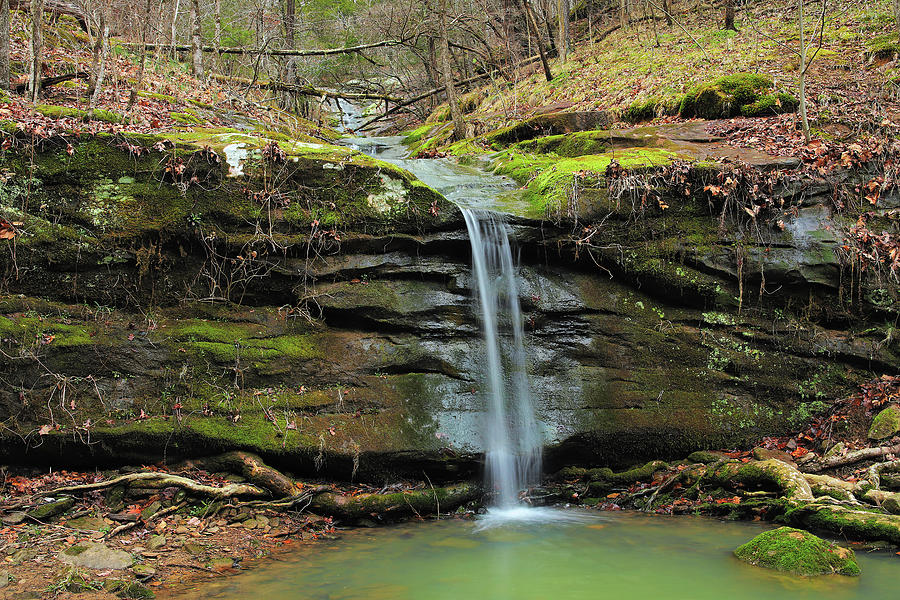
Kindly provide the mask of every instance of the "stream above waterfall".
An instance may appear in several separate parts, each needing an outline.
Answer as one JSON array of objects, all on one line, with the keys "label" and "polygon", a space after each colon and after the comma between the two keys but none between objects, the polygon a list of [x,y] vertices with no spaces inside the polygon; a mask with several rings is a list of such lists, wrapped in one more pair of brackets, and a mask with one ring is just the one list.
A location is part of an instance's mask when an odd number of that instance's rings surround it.
[{"label": "stream above waterfall", "polygon": [[273,562],[240,575],[188,591],[184,596],[226,600],[253,597],[281,600],[300,598],[315,600],[395,600],[438,599],[521,600],[559,598],[574,600],[609,597],[689,600],[846,600],[883,598],[895,578],[896,561],[890,552],[857,553],[863,577],[825,576],[813,579],[779,573],[747,565],[732,557],[731,550],[769,527],[758,523],[724,522],[702,517],[671,517],[630,513],[574,513],[585,517],[575,522],[522,523],[479,531],[477,522],[451,519],[437,522],[403,524],[375,530],[354,530],[337,542],[298,549]]}]

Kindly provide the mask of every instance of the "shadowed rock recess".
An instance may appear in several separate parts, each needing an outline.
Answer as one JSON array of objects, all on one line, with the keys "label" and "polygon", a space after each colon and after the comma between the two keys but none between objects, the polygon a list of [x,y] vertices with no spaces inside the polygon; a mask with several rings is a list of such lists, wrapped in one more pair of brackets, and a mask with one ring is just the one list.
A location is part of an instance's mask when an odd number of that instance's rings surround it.
[{"label": "shadowed rock recess", "polygon": [[[422,476],[446,481],[475,475],[480,467],[481,332],[471,297],[469,242],[457,208],[402,169],[340,147],[218,129],[172,136],[89,137],[44,141],[35,150],[23,139],[6,152],[0,212],[21,231],[0,258],[4,295],[0,301],[0,411],[3,460],[49,465],[62,454],[72,466],[180,459],[238,449],[256,452],[268,462],[299,475],[378,481],[390,476]],[[857,333],[837,304],[841,272],[822,224],[831,217],[821,203],[809,202],[763,245],[747,248],[747,264],[764,264],[767,293],[762,301],[738,287],[735,248],[715,233],[719,223],[705,200],[682,200],[670,210],[636,224],[630,206],[613,212],[603,238],[581,244],[581,228],[570,216],[553,223],[519,216],[510,219],[521,262],[521,291],[535,403],[547,437],[547,470],[581,464],[627,467],[648,458],[680,458],[697,449],[736,446],[804,424],[824,398],[839,398],[870,374],[897,365],[896,347],[872,328]],[[611,199],[593,198],[594,209]]]}]

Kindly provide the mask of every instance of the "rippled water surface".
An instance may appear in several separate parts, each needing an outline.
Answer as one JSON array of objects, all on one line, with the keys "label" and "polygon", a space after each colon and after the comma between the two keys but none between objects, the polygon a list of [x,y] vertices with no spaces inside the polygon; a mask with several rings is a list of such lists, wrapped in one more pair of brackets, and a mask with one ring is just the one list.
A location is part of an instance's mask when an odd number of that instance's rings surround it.
[{"label": "rippled water surface", "polygon": [[190,592],[185,596],[224,599],[418,600],[429,599],[463,600],[612,599],[630,598],[672,600],[816,600],[883,599],[896,597],[896,581],[900,560],[891,552],[857,553],[863,573],[859,578],[832,576],[816,578],[795,577],[753,567],[733,559],[732,550],[769,526],[760,524],[723,522],[699,517],[669,517],[622,513],[583,514],[566,512],[558,520],[544,512],[541,519],[501,523],[489,528],[477,522],[453,520],[402,525],[347,533],[340,541],[308,547],[235,577]]}]

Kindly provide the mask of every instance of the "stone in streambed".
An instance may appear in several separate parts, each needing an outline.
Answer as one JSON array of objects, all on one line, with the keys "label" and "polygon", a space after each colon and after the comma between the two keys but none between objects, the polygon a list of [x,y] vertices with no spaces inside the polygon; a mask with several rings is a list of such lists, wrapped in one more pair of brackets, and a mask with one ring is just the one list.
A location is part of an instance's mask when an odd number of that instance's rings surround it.
[{"label": "stone in streambed", "polygon": [[868,433],[868,438],[874,440],[879,440],[887,438],[894,435],[900,431],[900,405],[892,404],[877,414],[873,420]]},{"label": "stone in streambed", "polygon": [[134,561],[132,555],[125,551],[112,549],[103,544],[91,542],[87,542],[71,547],[59,553],[56,557],[63,563],[100,570],[117,569],[125,569],[131,566]]},{"label": "stone in streambed", "polygon": [[148,550],[152,551],[157,550],[161,548],[167,544],[167,537],[160,535],[153,535],[148,539],[146,546]]},{"label": "stone in streambed", "polygon": [[777,450],[773,450],[761,447],[757,447],[752,450],[752,454],[755,459],[760,461],[773,459],[778,460],[794,467],[797,466],[793,458],[789,453]]},{"label": "stone in streambed", "polygon": [[67,497],[59,500],[55,500],[35,508],[27,512],[27,517],[37,520],[46,520],[64,513],[74,507],[75,502],[74,498]]},{"label": "stone in streambed", "polygon": [[92,531],[101,531],[110,527],[103,518],[97,517],[86,516],[66,521],[65,526],[74,529]]},{"label": "stone in streambed", "polygon": [[764,532],[734,551],[734,555],[739,559],[753,565],[804,576],[813,576],[829,574],[838,574],[850,576],[859,576],[860,570],[853,551],[822,539],[808,532],[788,527],[782,527],[775,530]]}]

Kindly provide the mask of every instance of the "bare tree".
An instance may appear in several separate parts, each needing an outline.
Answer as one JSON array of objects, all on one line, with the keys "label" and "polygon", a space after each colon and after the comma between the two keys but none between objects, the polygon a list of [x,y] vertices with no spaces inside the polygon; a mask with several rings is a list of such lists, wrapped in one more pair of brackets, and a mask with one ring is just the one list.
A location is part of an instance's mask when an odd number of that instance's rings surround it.
[{"label": "bare tree", "polygon": [[[136,101],[138,93],[143,84],[146,60],[146,47],[142,45],[140,56],[139,70],[137,80],[131,91],[129,98],[127,111],[131,111]],[[150,27],[152,11],[152,6],[153,0],[146,0],[145,18],[143,24],[141,36],[142,44],[146,44]]]},{"label": "bare tree", "polygon": [[454,135],[456,139],[461,140],[466,138],[465,124],[460,109],[455,90],[455,86],[451,69],[448,25],[447,20],[448,0],[439,0],[439,16],[440,56],[442,77],[447,96],[454,128]]},{"label": "bare tree", "polygon": [[30,50],[29,81],[29,88],[31,100],[34,104],[38,102],[41,88],[41,80],[42,72],[41,67],[43,55],[43,6],[44,0],[32,0],[31,6],[32,28],[32,36]]},{"label": "bare tree", "polygon": [[559,32],[558,51],[561,62],[566,62],[570,43],[569,0],[558,0],[558,16]]},{"label": "bare tree", "polygon": [[0,89],[5,90],[10,89],[10,14],[9,0],[0,0]]},{"label": "bare tree", "polygon": [[735,0],[725,0],[725,18],[724,29],[727,30],[737,31],[735,24],[735,8],[734,4]]},{"label": "bare tree", "polygon": [[800,60],[798,80],[801,123],[802,129],[806,142],[810,142],[810,132],[806,92],[806,78],[807,72],[822,47],[827,5],[827,0],[822,0],[822,6],[819,18],[818,45],[812,55],[809,55],[817,36],[815,30],[808,43],[806,41],[806,32],[804,4],[805,0],[798,0],[799,39],[800,43],[799,56]]},{"label": "bare tree", "polygon": [[535,38],[535,42],[537,46],[544,72],[547,81],[551,81],[553,78],[544,48],[543,41],[536,19],[529,0],[521,0],[523,10],[527,21]]},{"label": "bare tree", "polygon": [[191,0],[190,15],[192,58],[192,74],[196,77],[203,77],[203,72],[202,33],[199,0]]},{"label": "bare tree", "polygon": [[174,61],[177,57],[176,47],[177,43],[177,25],[180,6],[180,0],[174,0],[173,10],[171,20],[171,33],[170,40],[172,48],[172,58]]},{"label": "bare tree", "polygon": [[96,48],[99,48],[98,58],[95,62],[95,79],[89,105],[91,110],[95,108],[99,99],[104,83],[107,59],[109,52],[109,42],[110,28],[105,14],[105,10],[101,8],[100,17],[101,36],[98,39]]}]

